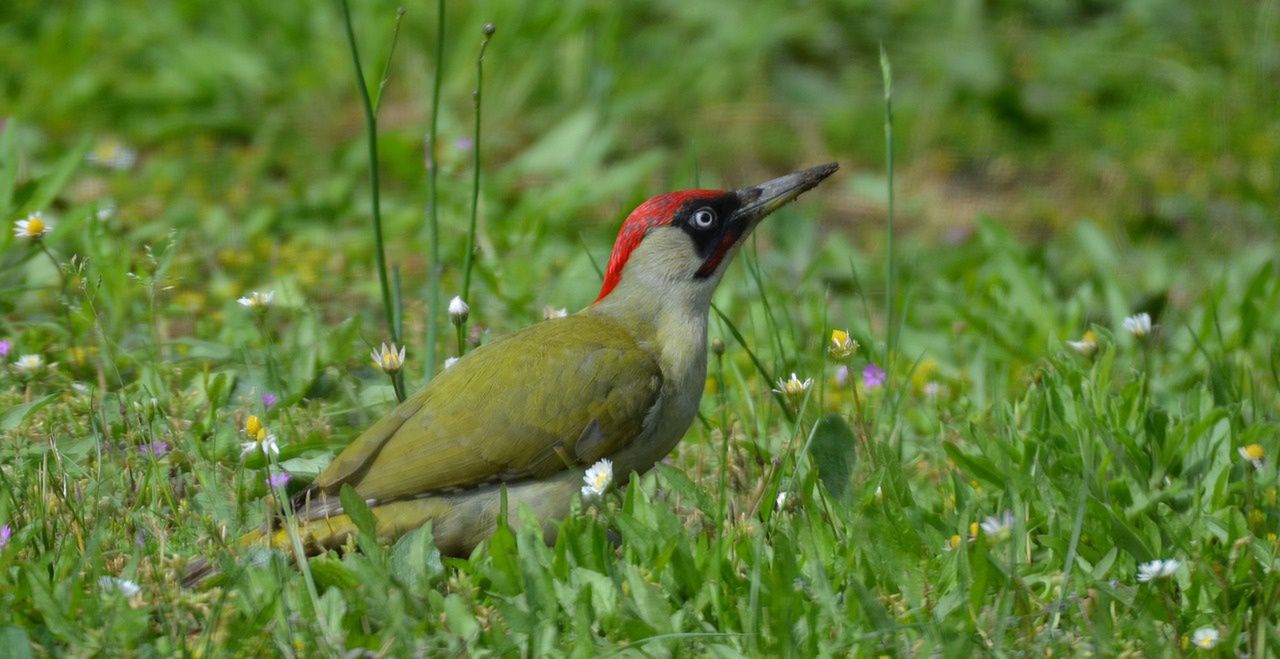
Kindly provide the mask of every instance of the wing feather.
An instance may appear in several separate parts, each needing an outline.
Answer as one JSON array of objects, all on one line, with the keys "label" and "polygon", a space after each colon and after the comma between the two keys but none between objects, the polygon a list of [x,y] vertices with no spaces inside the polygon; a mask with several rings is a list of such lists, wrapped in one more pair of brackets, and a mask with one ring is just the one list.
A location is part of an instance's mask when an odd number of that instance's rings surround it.
[{"label": "wing feather", "polygon": [[364,499],[387,500],[498,481],[543,478],[572,466],[584,466],[621,449],[643,432],[646,417],[657,401],[663,379],[656,358],[614,321],[587,313],[544,322],[473,351],[375,424],[343,451],[313,485],[324,493],[334,493],[344,484],[351,484]]}]

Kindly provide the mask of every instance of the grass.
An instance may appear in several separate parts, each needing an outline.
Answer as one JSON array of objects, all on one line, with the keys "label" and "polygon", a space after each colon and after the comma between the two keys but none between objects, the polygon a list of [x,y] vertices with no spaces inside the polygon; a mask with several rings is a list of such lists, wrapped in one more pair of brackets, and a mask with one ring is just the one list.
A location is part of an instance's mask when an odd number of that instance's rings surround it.
[{"label": "grass", "polygon": [[[1197,629],[1218,631],[1216,653],[1267,656],[1280,646],[1277,475],[1280,435],[1279,141],[1274,80],[1280,67],[1278,3],[1116,3],[1079,8],[1043,1],[1018,9],[922,2],[853,10],[837,3],[768,4],[728,21],[717,3],[659,3],[627,9],[582,2],[407,8],[394,43],[395,3],[352,3],[352,23],[365,62],[395,61],[375,107],[386,271],[404,280],[403,309],[388,322],[369,217],[369,163],[340,6],[95,3],[60,9],[19,1],[0,9],[0,84],[8,112],[0,138],[0,220],[42,211],[55,229],[37,244],[0,231],[0,338],[11,346],[0,370],[0,523],[13,533],[0,549],[0,648],[8,655],[342,655],[348,648],[386,654],[760,655],[1191,654]],[[666,463],[566,520],[553,547],[525,531],[503,530],[466,560],[440,559],[420,531],[388,546],[362,537],[358,551],[313,559],[305,573],[282,556],[225,548],[278,506],[263,454],[240,455],[250,414],[276,433],[292,493],[394,402],[393,385],[367,359],[401,319],[409,354],[405,388],[420,386],[432,354],[457,354],[447,331],[427,349],[428,320],[448,322],[427,288],[438,263],[437,301],[469,288],[469,346],[537,321],[545,309],[589,304],[621,215],[646,196],[690,185],[736,186],[836,158],[838,176],[768,221],[717,292],[711,363],[700,418]],[[893,55],[894,276],[886,261],[888,204],[879,42]],[[186,560],[207,553],[231,569],[221,587],[191,591],[176,585]],[[476,132],[477,59],[486,20],[500,31],[485,50],[483,143],[457,141]],[[778,405],[772,379],[792,372],[816,382],[791,409]],[[863,348],[845,360],[826,354],[831,329],[847,329]],[[1140,340],[1121,328],[1125,317],[1143,310],[1155,318],[1155,333]],[[1179,561],[1172,575],[1139,582],[1139,566],[1159,558]],[[425,191],[423,135],[435,123],[433,193]],[[260,316],[235,303],[251,289],[276,293]],[[887,370],[891,387],[865,387],[858,374],[872,361]],[[421,240],[428,200],[439,219],[439,240]],[[1085,357],[1066,344],[1093,330],[1099,348]],[[45,367],[24,373],[20,355],[40,355]],[[466,281],[465,256],[474,243],[473,281]],[[1240,452],[1258,444],[1261,468]],[[439,73],[439,112],[429,98]]]}]

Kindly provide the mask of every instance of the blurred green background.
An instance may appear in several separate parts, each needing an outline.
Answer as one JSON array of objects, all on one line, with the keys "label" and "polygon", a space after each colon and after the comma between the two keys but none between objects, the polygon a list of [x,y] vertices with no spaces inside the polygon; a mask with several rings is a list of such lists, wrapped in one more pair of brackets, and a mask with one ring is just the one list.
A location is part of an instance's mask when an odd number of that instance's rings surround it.
[{"label": "blurred green background", "polygon": [[[481,278],[501,296],[543,296],[520,304],[584,305],[595,282],[582,245],[602,260],[619,221],[636,202],[669,188],[750,183],[820,161],[839,160],[845,172],[818,196],[825,230],[866,248],[881,245],[885,201],[882,87],[877,48],[883,42],[894,66],[900,221],[912,240],[961,241],[982,215],[991,215],[1023,237],[1038,241],[1089,218],[1119,241],[1177,237],[1210,255],[1275,232],[1280,188],[1280,9],[1275,1],[1188,2],[1154,0],[994,2],[621,2],[571,1],[548,3],[505,1],[449,4],[439,145],[447,283],[458,274],[469,200],[471,101],[481,24],[492,20],[498,28],[486,59]],[[363,125],[336,3],[116,2],[51,3],[17,0],[0,7],[0,98],[19,137],[25,175],[50,164],[87,134],[98,148],[117,140],[138,153],[134,168],[77,181],[67,204],[110,194],[126,232],[155,241],[174,228],[205,249],[200,269],[228,296],[284,263],[310,298],[371,291]],[[435,23],[434,4],[408,4],[381,114],[385,199],[391,260],[404,266],[406,282],[421,282],[426,264],[424,139],[429,118]],[[397,3],[357,1],[353,8],[368,78],[375,81],[388,50]],[[551,274],[551,289],[503,288],[498,279],[544,279]]]}]

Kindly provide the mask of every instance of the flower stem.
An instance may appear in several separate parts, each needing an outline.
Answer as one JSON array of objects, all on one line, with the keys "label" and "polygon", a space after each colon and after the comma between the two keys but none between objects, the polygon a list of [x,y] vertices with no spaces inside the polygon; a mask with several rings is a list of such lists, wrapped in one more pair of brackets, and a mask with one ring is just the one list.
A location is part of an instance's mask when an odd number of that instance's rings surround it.
[{"label": "flower stem", "polygon": [[385,314],[393,342],[397,344],[402,343],[397,330],[385,255],[380,209],[378,152],[377,151],[377,117],[369,93],[360,62],[359,53],[347,0],[339,0],[343,13],[344,22],[365,117],[368,146],[369,169],[369,177],[371,192],[371,207],[375,246],[375,256]]},{"label": "flower stem", "polygon": [[[893,245],[895,212],[894,195],[894,163],[892,97],[892,79],[891,64],[883,43],[880,43],[880,61],[884,91],[886,173],[887,177],[887,218],[886,251],[887,270],[885,294],[886,349],[885,370],[892,372],[892,356],[896,345],[893,290],[895,277],[895,261]],[[886,387],[890,383],[886,375]]]},{"label": "flower stem", "polygon": [[429,198],[429,240],[431,244],[431,262],[427,317],[427,333],[424,360],[425,377],[429,379],[434,374],[438,331],[438,316],[441,310],[440,297],[442,266],[440,257],[439,226],[438,164],[435,157],[437,143],[438,123],[444,61],[445,9],[444,0],[437,0],[436,64],[432,94],[432,111],[428,135],[427,154]]},{"label": "flower stem", "polygon": [[[477,81],[473,96],[474,103],[473,158],[473,167],[470,216],[468,239],[464,262],[464,277],[461,297],[465,302],[470,303],[469,293],[476,250],[476,234],[481,165],[481,155],[480,150],[482,126],[481,120],[482,112],[483,60],[486,49],[493,32],[491,24],[486,24],[476,63]],[[465,352],[464,337],[466,320],[458,326],[458,352],[461,357]]]}]

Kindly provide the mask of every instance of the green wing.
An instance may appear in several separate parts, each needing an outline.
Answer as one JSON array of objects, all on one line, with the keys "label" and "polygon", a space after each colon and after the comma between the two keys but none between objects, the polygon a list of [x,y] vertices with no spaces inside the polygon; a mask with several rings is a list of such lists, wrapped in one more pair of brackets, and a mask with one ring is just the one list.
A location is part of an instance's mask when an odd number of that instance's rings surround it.
[{"label": "green wing", "polygon": [[656,403],[661,384],[661,372],[654,357],[613,321],[585,313],[540,323],[478,349],[438,375],[428,386],[401,404],[344,450],[314,484],[316,488],[329,494],[350,483],[364,499],[388,500],[491,482],[543,477],[569,467],[588,465],[619,450],[642,432],[646,416]]}]

